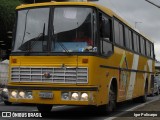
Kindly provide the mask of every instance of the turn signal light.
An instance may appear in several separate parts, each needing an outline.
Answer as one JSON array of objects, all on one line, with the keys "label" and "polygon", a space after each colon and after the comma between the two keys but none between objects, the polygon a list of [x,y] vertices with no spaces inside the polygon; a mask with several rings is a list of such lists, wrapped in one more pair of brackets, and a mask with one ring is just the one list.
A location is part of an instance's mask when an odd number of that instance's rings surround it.
[{"label": "turn signal light", "polygon": [[13,58],[12,61],[12,63],[17,63],[17,59],[15,58]]},{"label": "turn signal light", "polygon": [[88,59],[84,58],[83,60],[82,58],[82,63],[88,63]]}]

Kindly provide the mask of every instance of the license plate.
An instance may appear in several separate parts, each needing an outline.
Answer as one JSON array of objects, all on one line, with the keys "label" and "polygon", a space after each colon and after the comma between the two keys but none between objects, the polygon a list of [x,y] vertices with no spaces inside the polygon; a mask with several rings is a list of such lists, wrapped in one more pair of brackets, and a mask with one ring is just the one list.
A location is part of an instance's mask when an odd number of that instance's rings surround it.
[{"label": "license plate", "polygon": [[45,98],[49,99],[53,98],[53,93],[51,92],[40,92],[39,95],[40,98]]}]

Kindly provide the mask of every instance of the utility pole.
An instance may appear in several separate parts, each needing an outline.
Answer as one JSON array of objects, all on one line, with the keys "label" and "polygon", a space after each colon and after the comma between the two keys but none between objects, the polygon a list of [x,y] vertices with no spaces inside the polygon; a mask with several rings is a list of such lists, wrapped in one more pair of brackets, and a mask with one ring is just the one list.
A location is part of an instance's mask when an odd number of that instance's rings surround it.
[{"label": "utility pole", "polygon": [[147,2],[159,8],[160,8],[160,6],[154,3],[149,0],[144,0]]}]

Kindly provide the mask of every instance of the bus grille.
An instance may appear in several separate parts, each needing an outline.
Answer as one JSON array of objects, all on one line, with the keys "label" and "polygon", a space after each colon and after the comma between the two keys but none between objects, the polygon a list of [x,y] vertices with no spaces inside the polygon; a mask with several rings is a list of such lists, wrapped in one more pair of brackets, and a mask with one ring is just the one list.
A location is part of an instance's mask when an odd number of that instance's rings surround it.
[{"label": "bus grille", "polygon": [[73,67],[65,67],[67,68],[54,67],[50,68],[46,67],[38,68],[40,67],[12,67],[11,70],[11,78],[12,82],[41,82],[58,83],[74,83],[72,84],[79,83],[88,83],[88,68],[84,67],[77,67],[79,68]]}]

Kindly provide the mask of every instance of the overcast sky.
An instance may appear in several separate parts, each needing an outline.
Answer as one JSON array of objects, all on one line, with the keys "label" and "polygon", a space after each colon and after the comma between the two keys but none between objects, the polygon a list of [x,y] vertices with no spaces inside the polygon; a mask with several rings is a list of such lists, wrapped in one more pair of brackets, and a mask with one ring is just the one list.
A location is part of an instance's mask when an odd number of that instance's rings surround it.
[{"label": "overcast sky", "polygon": [[[158,8],[149,3],[144,0],[99,0],[102,4],[107,6],[117,13],[124,19],[133,26],[135,27],[135,22],[137,22],[136,24],[136,28],[143,33],[153,40],[155,43],[155,50],[156,58],[159,62],[160,60],[160,8]],[[160,5],[160,0],[149,0],[159,5]]]}]

